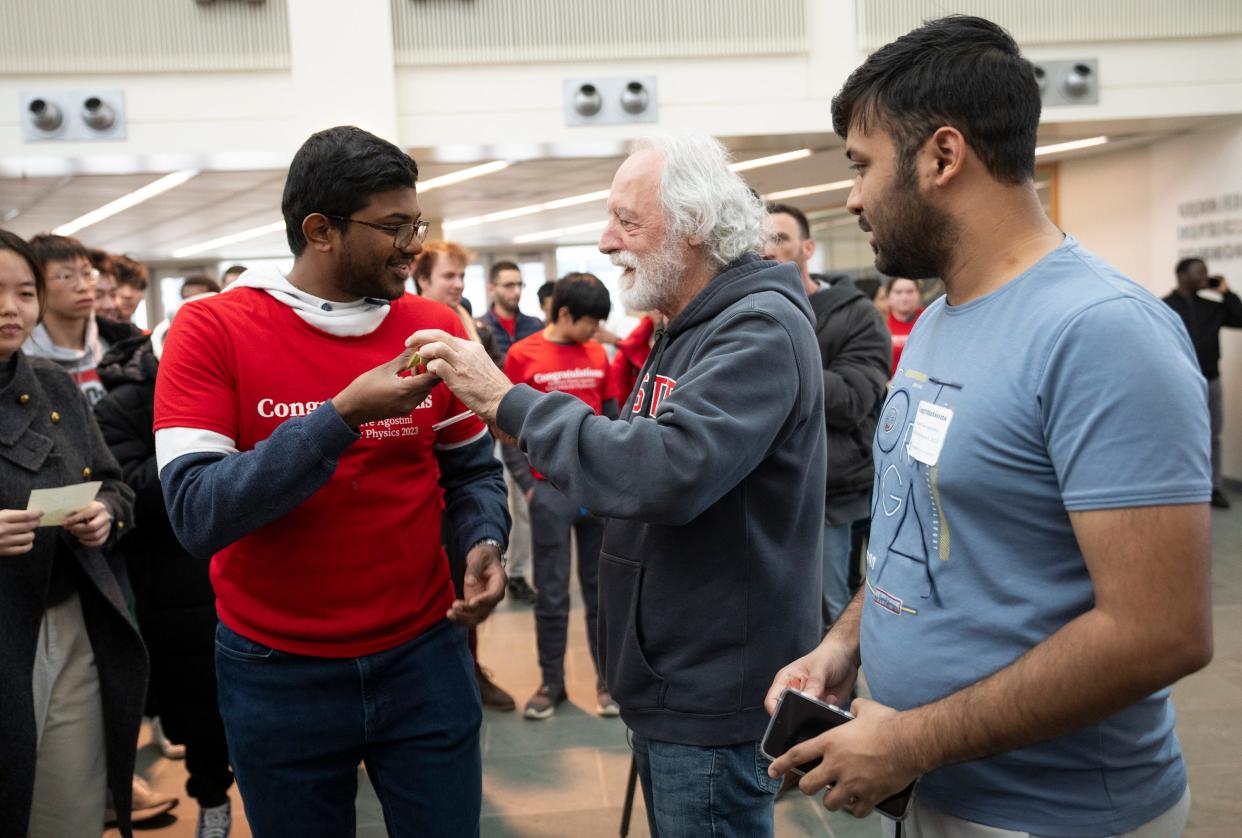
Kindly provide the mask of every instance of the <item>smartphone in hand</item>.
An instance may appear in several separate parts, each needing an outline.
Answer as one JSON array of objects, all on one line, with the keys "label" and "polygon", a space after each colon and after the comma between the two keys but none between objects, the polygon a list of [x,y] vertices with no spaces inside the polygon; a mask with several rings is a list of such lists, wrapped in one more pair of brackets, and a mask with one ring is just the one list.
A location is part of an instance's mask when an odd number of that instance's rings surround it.
[{"label": "smartphone in hand", "polygon": [[[854,719],[849,712],[787,687],[781,694],[777,708],[770,721],[761,743],[761,752],[770,759],[775,759],[797,745]],[[877,804],[876,810],[895,821],[905,819],[917,780],[903,790]],[[813,770],[822,762],[820,757],[795,766],[792,770],[801,775]]]}]

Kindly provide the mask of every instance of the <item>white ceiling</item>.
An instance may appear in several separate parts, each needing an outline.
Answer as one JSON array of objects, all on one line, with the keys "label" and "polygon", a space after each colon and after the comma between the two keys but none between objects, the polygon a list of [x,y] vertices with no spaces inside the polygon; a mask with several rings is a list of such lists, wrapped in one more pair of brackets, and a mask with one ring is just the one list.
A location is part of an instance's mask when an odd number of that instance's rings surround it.
[{"label": "white ceiling", "polygon": [[[284,170],[205,171],[182,185],[75,234],[87,244],[152,260],[168,258],[176,249],[279,221]],[[505,170],[422,194],[419,200],[426,219],[459,219],[608,188],[622,155],[595,157],[558,156],[516,160]],[[0,224],[25,237],[47,231],[156,180],[163,172],[125,175],[85,175],[58,177],[0,178]],[[752,137],[726,140],[739,161],[805,147],[816,151],[808,158],[745,172],[743,176],[760,194],[850,178],[840,140],[832,134]],[[452,231],[449,236],[473,248],[510,246],[514,237],[603,220],[603,201]],[[1106,134],[1114,138],[1108,145],[1066,155],[1102,153],[1197,128],[1215,120],[1189,119],[1065,124],[1041,127],[1040,144]],[[201,258],[239,259],[288,255],[283,233],[275,233],[206,253]],[[419,162],[422,181],[495,158],[485,155],[472,162],[427,162],[446,156],[434,149],[410,150]],[[789,201],[810,213],[842,206],[847,193],[836,190]],[[594,241],[595,233],[583,233],[521,249],[527,250],[547,244]]]}]

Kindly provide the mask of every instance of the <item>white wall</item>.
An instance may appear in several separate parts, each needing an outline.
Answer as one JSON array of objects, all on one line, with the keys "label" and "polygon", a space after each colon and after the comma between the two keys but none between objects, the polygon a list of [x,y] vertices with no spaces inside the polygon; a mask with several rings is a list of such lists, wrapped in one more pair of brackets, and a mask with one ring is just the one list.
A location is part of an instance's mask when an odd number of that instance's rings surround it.
[{"label": "white wall", "polygon": [[[1221,198],[1242,195],[1242,123],[1235,119],[1213,128],[1196,131],[1144,147],[1072,161],[1061,166],[1061,227],[1077,236],[1085,245],[1161,297],[1175,287],[1173,268],[1179,257],[1204,254],[1211,273],[1224,275],[1236,292],[1242,291],[1242,197],[1227,206]],[[1225,427],[1222,441],[1224,475],[1242,480],[1242,330],[1224,329],[1221,334],[1221,378],[1225,385]],[[1233,232],[1188,239],[1186,227],[1205,222],[1233,222]],[[1216,200],[1217,206],[1194,218],[1183,216],[1182,204]],[[1228,258],[1215,258],[1210,249],[1228,247]]]},{"label": "white wall", "polygon": [[1150,238],[1152,217],[1151,168],[1151,146],[1095,155],[1060,163],[1058,203],[1061,229],[1077,237],[1084,246],[1108,260],[1130,277],[1158,295],[1167,293],[1169,284],[1164,271],[1153,276],[1151,256],[1145,244]]},{"label": "white wall", "polygon": [[[0,168],[14,170],[16,160],[47,155],[78,160],[124,156],[134,167],[169,153],[292,153],[310,131],[347,120],[365,124],[409,147],[512,144],[587,144],[624,139],[653,130],[699,129],[723,136],[794,134],[829,131],[829,100],[861,58],[853,0],[807,0],[807,52],[654,60],[494,63],[471,66],[394,66],[388,0],[358,0],[345,17],[314,12],[338,6],[329,0],[306,0],[290,6],[290,70],[95,74],[84,78],[93,86],[125,89],[130,136],[116,143],[26,143],[21,139],[18,94],[22,91],[81,87],[84,76],[10,73],[0,78],[0,111]],[[1242,36],[1041,45],[1026,50],[1031,59],[1098,56],[1103,94],[1100,105],[1047,109],[1045,122],[1172,117],[1237,112],[1242,101]],[[561,108],[561,82],[569,76],[651,73],[658,76],[660,124],[620,127],[567,127]]]}]

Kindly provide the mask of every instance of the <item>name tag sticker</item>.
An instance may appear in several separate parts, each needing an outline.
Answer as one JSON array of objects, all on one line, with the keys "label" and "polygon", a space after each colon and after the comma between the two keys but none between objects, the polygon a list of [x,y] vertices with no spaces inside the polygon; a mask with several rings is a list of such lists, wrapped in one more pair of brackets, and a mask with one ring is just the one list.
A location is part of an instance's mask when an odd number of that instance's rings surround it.
[{"label": "name tag sticker", "polygon": [[873,601],[879,606],[885,610],[898,616],[901,616],[903,603],[901,599],[893,595],[881,588],[875,587],[873,594]]},{"label": "name tag sticker", "polygon": [[935,466],[938,462],[954,413],[952,409],[926,401],[921,401],[918,407],[915,423],[912,428],[910,440],[907,446],[907,454],[914,459],[930,466]]}]

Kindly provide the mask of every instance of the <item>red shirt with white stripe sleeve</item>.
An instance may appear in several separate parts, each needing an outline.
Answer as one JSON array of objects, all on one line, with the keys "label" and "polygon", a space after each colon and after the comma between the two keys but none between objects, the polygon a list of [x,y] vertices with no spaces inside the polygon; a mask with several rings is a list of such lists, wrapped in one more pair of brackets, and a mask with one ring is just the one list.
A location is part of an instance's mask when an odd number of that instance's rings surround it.
[{"label": "red shirt with white stripe sleeve", "polygon": [[[362,425],[361,438],[343,453],[332,478],[292,512],[230,545],[212,558],[211,573],[220,619],[237,633],[286,652],[327,657],[351,657],[373,654],[413,639],[443,619],[455,596],[440,536],[443,501],[435,450],[469,444],[487,433],[482,421],[472,416],[436,432],[430,426],[467,410],[442,383],[409,415]],[[244,453],[269,437],[282,422],[305,415],[340,392],[362,372],[396,358],[409,335],[421,329],[439,329],[464,338],[460,320],[448,307],[408,294],[392,302],[390,312],[372,333],[354,337],[335,336],[309,325],[290,308],[260,289],[242,288],[182,307],[160,358],[155,429],[192,428],[223,434]]]}]

